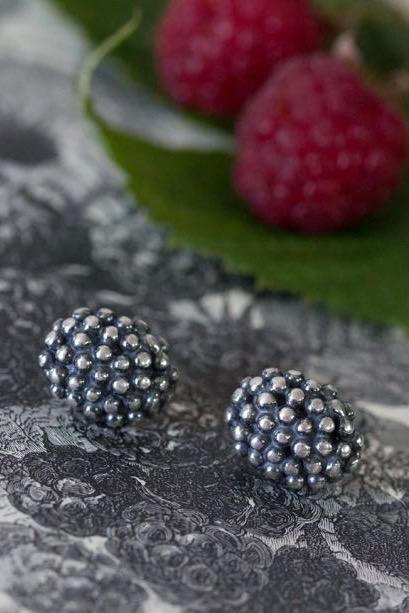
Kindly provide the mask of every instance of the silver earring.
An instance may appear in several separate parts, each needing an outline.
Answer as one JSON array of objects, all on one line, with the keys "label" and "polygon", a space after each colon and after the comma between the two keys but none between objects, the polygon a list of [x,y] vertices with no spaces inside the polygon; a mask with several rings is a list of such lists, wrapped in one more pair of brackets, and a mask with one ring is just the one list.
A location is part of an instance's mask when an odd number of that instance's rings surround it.
[{"label": "silver earring", "polygon": [[263,476],[293,490],[317,491],[328,483],[338,481],[347,473],[356,469],[360,461],[363,437],[355,431],[354,414],[350,406],[339,399],[336,389],[329,385],[320,385],[314,380],[305,378],[301,372],[294,370],[286,371],[268,367],[258,376],[245,378],[234,392],[226,414],[226,420],[233,438],[236,451],[247,460]]},{"label": "silver earring", "polygon": [[45,347],[39,357],[39,364],[48,379],[53,397],[67,399],[85,421],[113,428],[133,425],[144,417],[150,417],[159,412],[168,399],[175,386],[178,376],[176,369],[171,366],[168,354],[168,345],[163,339],[153,336],[148,325],[140,320],[116,315],[112,310],[105,308],[94,310],[87,308],[78,308],[67,318],[57,320],[45,338]]}]

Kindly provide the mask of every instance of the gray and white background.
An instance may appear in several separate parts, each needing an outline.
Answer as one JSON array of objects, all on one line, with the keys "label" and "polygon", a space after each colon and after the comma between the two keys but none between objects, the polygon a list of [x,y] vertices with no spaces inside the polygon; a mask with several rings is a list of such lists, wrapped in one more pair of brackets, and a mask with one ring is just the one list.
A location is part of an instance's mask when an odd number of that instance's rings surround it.
[{"label": "gray and white background", "polygon": [[[67,613],[185,613],[366,612],[409,612],[409,341],[398,331],[381,329],[332,317],[289,296],[256,293],[250,280],[225,274],[219,264],[184,250],[170,250],[166,243],[166,233],[150,223],[145,213],[126,195],[124,176],[107,158],[93,128],[84,121],[72,86],[87,45],[80,32],[41,0],[0,0],[0,613],[56,612]],[[159,420],[144,424],[121,446],[92,430],[79,432],[73,427],[67,407],[51,399],[35,362],[44,331],[56,318],[81,305],[103,305],[144,318],[171,342],[174,361],[182,373],[178,394]],[[354,401],[368,443],[364,462],[357,477],[320,497],[300,497],[258,479],[235,460],[223,426],[223,411],[232,390],[244,374],[256,374],[269,364],[301,369],[314,378],[335,382],[343,396]],[[100,111],[113,122],[170,146],[225,147],[230,145],[217,133],[202,133],[173,112],[163,109],[123,81],[116,68],[103,70],[95,87]]]}]

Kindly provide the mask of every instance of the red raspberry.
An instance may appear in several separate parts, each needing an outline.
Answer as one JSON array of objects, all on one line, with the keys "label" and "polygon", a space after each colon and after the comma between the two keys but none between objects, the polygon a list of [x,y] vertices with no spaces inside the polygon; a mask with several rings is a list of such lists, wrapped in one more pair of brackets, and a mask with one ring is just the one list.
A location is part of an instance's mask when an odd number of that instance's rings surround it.
[{"label": "red raspberry", "polygon": [[156,60],[159,75],[166,90],[176,101],[196,109],[210,113],[228,115],[235,115],[245,102],[263,83],[276,65],[284,59],[302,53],[313,51],[318,47],[320,36],[320,25],[310,9],[309,0],[172,0],[160,23],[156,37]]},{"label": "red raspberry", "polygon": [[307,232],[329,231],[351,225],[382,206],[397,186],[408,149],[408,132],[403,118],[375,93],[362,83],[358,75],[340,60],[321,54],[290,59],[282,65],[249,104],[238,126],[238,151],[234,174],[236,189],[248,201],[253,212],[267,223]]}]

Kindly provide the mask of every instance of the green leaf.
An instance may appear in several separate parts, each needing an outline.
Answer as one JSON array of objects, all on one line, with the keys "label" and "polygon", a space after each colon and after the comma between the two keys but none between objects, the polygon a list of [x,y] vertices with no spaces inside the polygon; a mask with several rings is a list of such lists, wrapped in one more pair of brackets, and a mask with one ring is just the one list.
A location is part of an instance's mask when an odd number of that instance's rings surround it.
[{"label": "green leaf", "polygon": [[361,52],[366,68],[376,73],[385,74],[400,68],[409,68],[409,20],[408,15],[389,6],[381,0],[314,0],[315,7],[340,29],[347,28],[355,32],[355,40]]},{"label": "green leaf", "polygon": [[143,15],[143,22],[136,35],[131,37],[115,50],[114,55],[123,61],[131,77],[153,90],[158,90],[153,63],[152,50],[152,43],[155,26],[168,0],[54,0],[61,9],[80,23],[92,41],[99,43],[121,27],[128,20],[137,6],[141,8]]},{"label": "green leaf", "polygon": [[390,11],[384,11],[371,14],[362,19],[358,25],[356,40],[364,59],[366,66],[375,71],[381,73],[388,73],[394,70],[404,68],[409,68],[409,24],[402,16]]},{"label": "green leaf", "polygon": [[374,5],[379,0],[312,0],[312,3],[317,10],[330,17],[348,17],[351,13],[355,13],[358,11],[366,10]]},{"label": "green leaf", "polygon": [[[137,35],[130,37],[114,50],[113,56],[121,61],[128,74],[132,79],[146,87],[159,98],[172,103],[162,91],[156,78],[153,56],[153,46],[154,32],[160,17],[169,0],[54,0],[55,4],[69,16],[78,21],[85,30],[89,38],[97,44],[109,37],[126,23],[136,8],[141,10],[143,17],[141,25],[138,29]],[[205,125],[231,130],[232,125],[230,120],[222,118],[205,117],[194,112],[189,112],[185,114],[190,118]]]},{"label": "green leaf", "polygon": [[[98,120],[101,131],[113,158],[128,173],[130,190],[149,211],[151,218],[168,227],[171,242],[176,245],[189,246],[205,254],[221,258],[228,269],[253,275],[261,287],[277,289],[303,295],[308,300],[323,304],[338,313],[378,322],[387,322],[409,329],[409,277],[405,266],[409,259],[409,176],[389,207],[353,231],[317,236],[306,236],[273,229],[256,222],[233,192],[230,177],[232,159],[228,154],[168,150],[145,142],[136,136],[117,131]],[[92,38],[98,41],[111,34],[128,20],[135,4],[132,0],[55,0],[85,25]],[[155,83],[151,54],[152,29],[166,0],[141,0],[139,4],[145,12],[144,27],[116,52],[137,79],[153,87]],[[347,2],[351,0],[318,0],[322,3]]]},{"label": "green leaf", "polygon": [[379,322],[384,321],[409,328],[409,276],[406,269],[409,258],[409,177],[391,207],[371,219],[354,231],[329,235],[307,236],[271,229],[254,221],[234,194],[229,182],[231,159],[227,154],[165,150],[101,124],[101,129],[114,159],[128,172],[130,190],[148,209],[153,219],[169,228],[173,244],[183,246],[187,245],[205,254],[222,258],[228,269],[254,275],[261,287],[274,288],[304,295],[308,300],[324,304],[341,314]]}]

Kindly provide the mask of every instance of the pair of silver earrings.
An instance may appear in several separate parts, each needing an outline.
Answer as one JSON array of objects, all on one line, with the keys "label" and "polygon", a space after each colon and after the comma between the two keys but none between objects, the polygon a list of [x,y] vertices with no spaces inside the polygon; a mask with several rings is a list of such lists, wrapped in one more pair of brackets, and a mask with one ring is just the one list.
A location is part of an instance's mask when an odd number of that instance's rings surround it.
[{"label": "pair of silver earrings", "polygon": [[[258,376],[244,378],[233,394],[226,412],[226,421],[231,433],[236,451],[242,456],[265,478],[297,491],[304,490],[316,492],[328,483],[340,480],[345,474],[354,471],[360,462],[363,439],[354,426],[354,414],[350,406],[339,399],[336,391],[331,385],[322,385],[294,370],[285,371],[268,367]],[[150,418],[157,414],[169,399],[178,381],[178,371],[171,365],[166,340],[153,335],[148,325],[139,319],[116,315],[110,308],[78,308],[68,318],[57,320],[45,338],[45,347],[39,357],[39,364],[48,379],[52,395],[57,398],[68,400],[82,420],[115,429],[135,426],[141,419]]]}]

